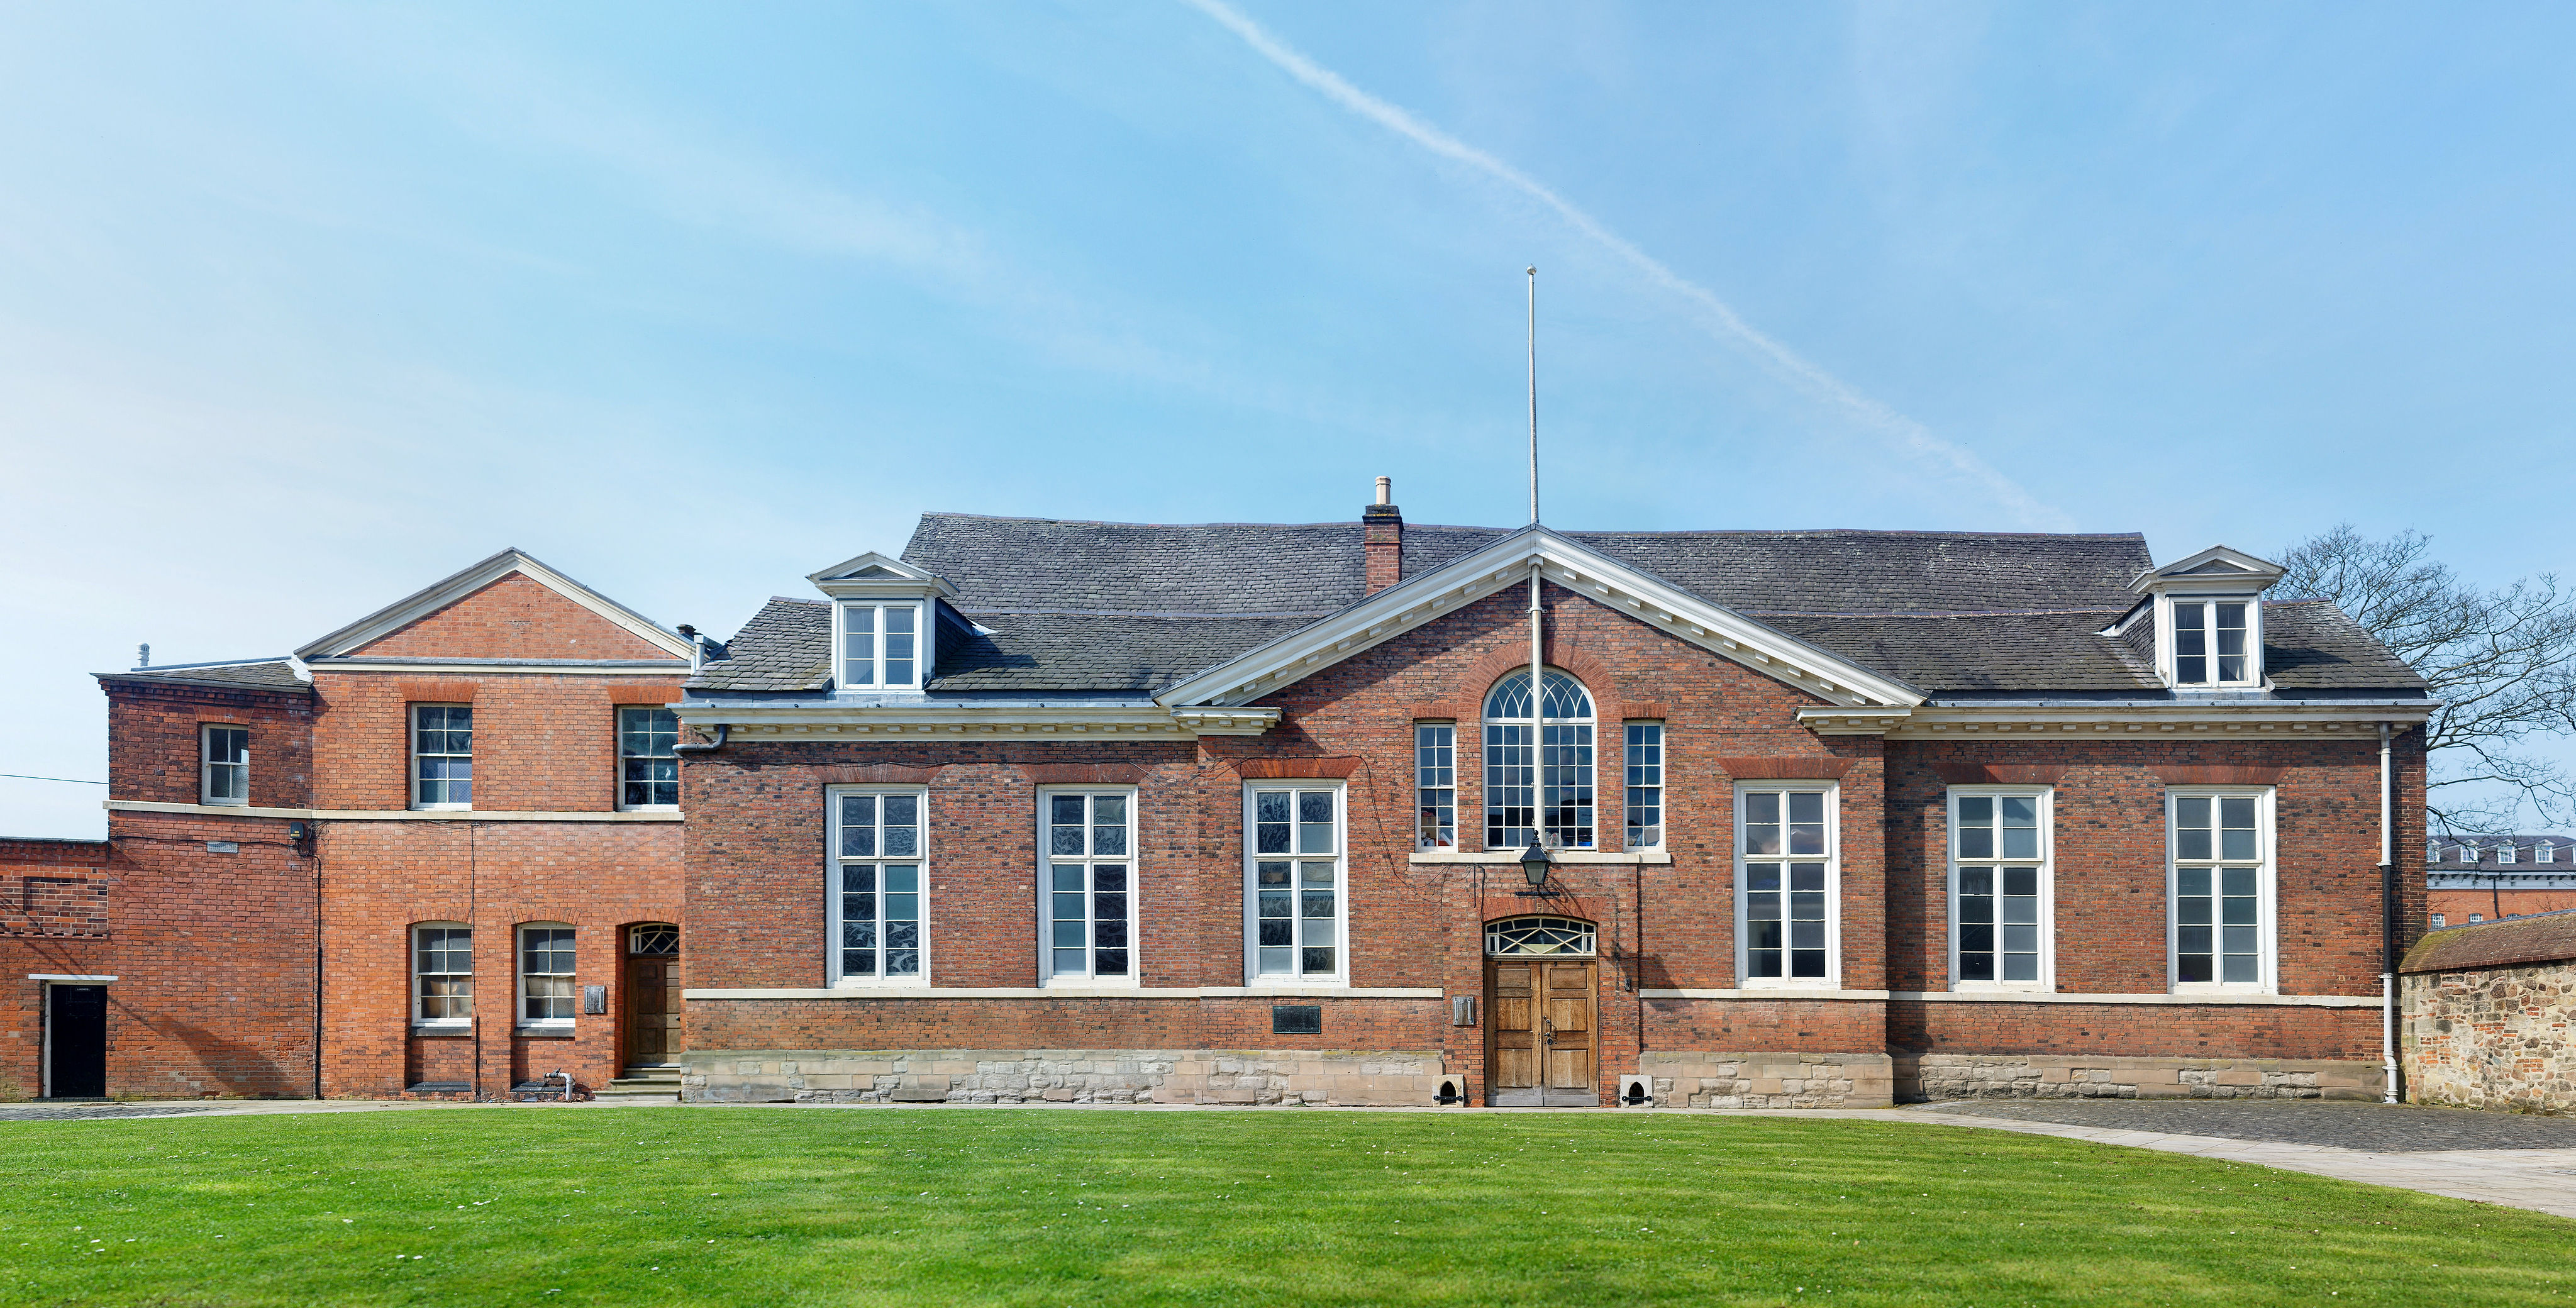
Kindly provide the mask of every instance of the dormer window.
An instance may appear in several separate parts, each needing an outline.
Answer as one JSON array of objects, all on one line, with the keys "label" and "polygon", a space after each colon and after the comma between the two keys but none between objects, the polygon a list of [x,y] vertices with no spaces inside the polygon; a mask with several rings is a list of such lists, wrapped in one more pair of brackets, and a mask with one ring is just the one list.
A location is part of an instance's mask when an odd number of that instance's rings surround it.
[{"label": "dormer window", "polygon": [[2178,598],[2173,601],[2174,683],[2178,686],[2252,684],[2248,613],[2252,605],[2244,600],[2217,601]]},{"label": "dormer window", "polygon": [[[871,552],[808,576],[835,603],[833,685],[835,690],[867,692],[922,691],[937,662],[937,633],[941,620],[940,599],[956,597],[956,589],[934,574],[893,558]],[[954,632],[963,630],[953,610],[945,618]]]},{"label": "dormer window", "polygon": [[2264,685],[2262,592],[2281,578],[2283,570],[2276,565],[2221,545],[2142,575],[2132,586],[2151,600],[2109,634],[2131,633],[2132,648],[2145,653],[2140,623],[2152,621],[2157,665],[2167,685],[2177,691],[2258,690]]},{"label": "dormer window", "polygon": [[2516,862],[2516,847],[2510,843],[2497,846],[2497,861],[2501,864],[2512,864]]},{"label": "dormer window", "polygon": [[840,689],[919,689],[920,605],[911,603],[842,602],[840,630],[841,668],[837,684]]}]

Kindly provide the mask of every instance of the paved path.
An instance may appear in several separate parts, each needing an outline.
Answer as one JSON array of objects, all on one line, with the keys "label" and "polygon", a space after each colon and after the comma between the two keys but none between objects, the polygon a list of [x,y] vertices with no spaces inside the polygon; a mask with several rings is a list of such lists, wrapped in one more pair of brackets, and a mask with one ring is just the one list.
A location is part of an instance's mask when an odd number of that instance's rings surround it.
[{"label": "paved path", "polygon": [[[2314,1101],[1962,1101],[1892,1110],[1614,1110],[1629,1113],[1858,1120],[2011,1131],[2214,1158],[2576,1217],[2576,1120],[2461,1110]],[[468,1109],[492,1106],[433,1101],[235,1101],[0,1104],[0,1121]],[[1011,1111],[1078,1111],[1277,1112],[1598,1113],[1599,1109],[1362,1109],[1029,1105]],[[944,1105],[809,1105],[825,1111],[943,1111]],[[525,1106],[609,1109],[650,1105],[611,1100],[588,1104]],[[764,1106],[701,1105],[708,1112]]]}]

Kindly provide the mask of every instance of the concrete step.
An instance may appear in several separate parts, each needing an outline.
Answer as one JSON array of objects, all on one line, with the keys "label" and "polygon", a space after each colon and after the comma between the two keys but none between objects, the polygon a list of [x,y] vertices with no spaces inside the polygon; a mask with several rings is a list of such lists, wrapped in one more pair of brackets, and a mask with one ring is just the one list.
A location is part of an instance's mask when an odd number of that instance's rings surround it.
[{"label": "concrete step", "polygon": [[681,1076],[678,1068],[628,1068],[628,1075],[612,1079],[609,1084],[596,1092],[598,1098],[671,1100],[677,1102],[681,1091]]}]

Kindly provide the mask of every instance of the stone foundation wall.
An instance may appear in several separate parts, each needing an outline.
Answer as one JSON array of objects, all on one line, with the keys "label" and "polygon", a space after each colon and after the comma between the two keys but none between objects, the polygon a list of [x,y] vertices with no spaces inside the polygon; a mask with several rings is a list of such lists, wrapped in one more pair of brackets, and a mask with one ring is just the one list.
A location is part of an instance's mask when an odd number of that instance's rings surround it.
[{"label": "stone foundation wall", "polygon": [[2402,1036],[2409,1097],[2413,1102],[2545,1112],[2576,1111],[2576,962],[2562,961],[2404,976]]},{"label": "stone foundation wall", "polygon": [[1466,1078],[1443,1070],[1441,1055],[1379,1052],[1013,1049],[1009,1050],[904,1050],[692,1051],[683,1055],[682,1098],[688,1102],[741,1103],[784,1102],[845,1103],[883,1102],[1282,1105],[1433,1105],[1445,1082],[1463,1091]]},{"label": "stone foundation wall", "polygon": [[1908,1102],[1954,1099],[2026,1098],[2234,1098],[2379,1099],[2385,1076],[2379,1063],[2342,1060],[2197,1059],[2087,1055],[1923,1054],[1895,1058],[1895,1095]]},{"label": "stone foundation wall", "polygon": [[1728,1054],[1649,1051],[1639,1057],[1637,1073],[1652,1078],[1654,1101],[1658,1106],[1713,1108],[1863,1108],[1891,1106],[1894,1088],[1890,1058],[1882,1053],[1822,1054]]}]

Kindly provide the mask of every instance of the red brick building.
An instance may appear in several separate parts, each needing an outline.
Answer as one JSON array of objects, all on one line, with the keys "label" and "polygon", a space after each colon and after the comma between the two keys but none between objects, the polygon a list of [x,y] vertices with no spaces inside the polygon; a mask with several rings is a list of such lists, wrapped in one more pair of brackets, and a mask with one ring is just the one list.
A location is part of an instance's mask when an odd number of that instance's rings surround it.
[{"label": "red brick building", "polygon": [[101,674],[111,711],[110,833],[107,842],[0,842],[0,950],[12,982],[1,1092],[20,1097],[503,1095],[555,1071],[600,1088],[626,1070],[675,1066],[682,844],[672,703],[692,664],[690,643],[513,549],[279,658]]},{"label": "red brick building", "polygon": [[819,600],[774,599],[688,683],[680,719],[715,746],[689,756],[687,1092],[694,1098],[1589,1103],[1643,1094],[1671,1103],[1831,1105],[1952,1094],[2372,1094],[2381,1075],[2383,931],[2419,931],[2423,879],[2380,867],[2420,848],[2422,683],[2329,604],[2261,600],[2279,569],[2223,547],[2157,569],[2138,537],[1845,532],[1571,533],[1411,526],[1381,503],[1356,524],[1165,527],[928,515],[900,559],[868,554],[813,574]]},{"label": "red brick building", "polygon": [[812,574],[815,599],[771,599],[730,642],[699,646],[511,550],[278,659],[111,674],[111,840],[0,844],[11,993],[0,1093],[502,1095],[560,1070],[587,1086],[657,1078],[703,1100],[885,1100],[1837,1105],[1963,1094],[2375,1095],[2380,1077],[2386,933],[2402,948],[2424,922],[2422,682],[2329,604],[2262,600],[2279,569],[2222,546],[2159,569],[2137,535],[1808,532],[1620,533],[1409,526],[1383,502],[1354,523],[1176,527],[926,515],[901,558],[867,554]]},{"label": "red brick building", "polygon": [[2434,929],[2576,909],[2576,838],[2557,834],[2436,837],[2428,842],[2429,928]]}]

